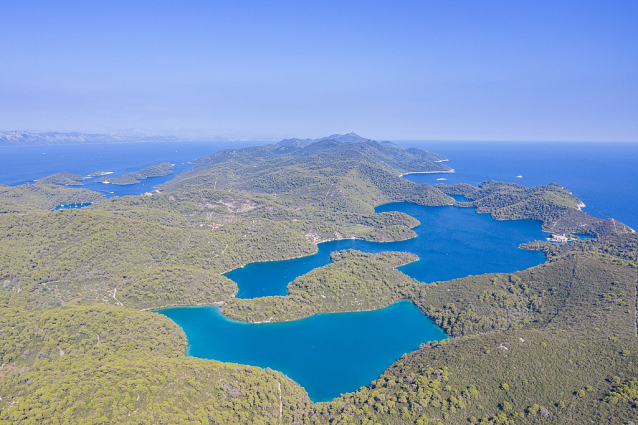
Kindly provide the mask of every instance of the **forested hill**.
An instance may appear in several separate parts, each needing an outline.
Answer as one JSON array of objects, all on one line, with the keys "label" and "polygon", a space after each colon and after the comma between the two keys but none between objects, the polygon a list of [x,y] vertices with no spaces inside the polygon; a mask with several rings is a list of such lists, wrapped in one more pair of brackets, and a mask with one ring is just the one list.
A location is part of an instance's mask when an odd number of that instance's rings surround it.
[{"label": "forested hill", "polygon": [[392,148],[398,150],[403,150],[419,156],[423,156],[430,161],[438,162],[447,161],[445,157],[436,153],[421,150],[421,149],[412,148],[404,149],[398,145],[388,141],[377,142],[371,139],[364,138],[355,133],[348,133],[346,134],[334,134],[329,136],[316,139],[303,139],[295,138],[282,140],[276,144],[266,146],[279,154],[291,152],[318,142],[329,140],[344,143],[373,144],[377,144],[387,148]]},{"label": "forested hill", "polygon": [[467,202],[458,202],[457,206],[476,208],[478,213],[488,213],[496,220],[519,220],[524,219],[542,221],[544,231],[556,233],[576,233],[600,236],[634,232],[628,226],[613,219],[603,219],[592,217],[580,209],[585,206],[583,202],[566,189],[554,183],[530,188],[519,184],[495,181],[487,181],[477,187],[466,183],[450,185],[438,184],[437,188],[449,195],[462,195]]},{"label": "forested hill", "polygon": [[449,172],[454,171],[440,162],[446,159],[433,153],[418,149],[404,149],[395,145],[365,139],[361,142],[342,142],[333,138],[326,138],[307,144],[301,139],[285,140],[277,144],[240,149],[224,150],[198,160],[196,166],[163,186],[165,190],[200,188],[211,185],[218,189],[236,189],[266,192],[286,192],[305,185],[327,183],[333,183],[335,179],[354,179],[375,180],[375,185],[380,188],[381,181],[397,181],[391,178],[409,172]]}]

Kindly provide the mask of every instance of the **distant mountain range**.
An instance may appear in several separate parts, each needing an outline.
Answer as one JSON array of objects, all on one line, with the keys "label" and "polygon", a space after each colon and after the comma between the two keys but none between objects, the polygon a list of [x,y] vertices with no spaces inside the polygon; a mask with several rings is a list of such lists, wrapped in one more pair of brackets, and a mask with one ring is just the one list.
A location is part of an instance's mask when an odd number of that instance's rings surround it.
[{"label": "distant mountain range", "polygon": [[[181,141],[212,141],[216,142],[249,140],[245,138],[232,138],[219,136],[203,138],[190,138],[171,136],[164,136],[140,134],[113,134],[70,132],[43,132],[39,133],[23,131],[0,131],[0,146],[20,146],[43,145],[120,143],[148,141],[160,142]],[[335,134],[317,139],[302,139],[296,138],[283,140],[275,146],[280,147],[304,147],[318,141],[330,139],[341,142],[351,143],[368,142],[373,140],[364,138],[354,133]],[[380,142],[385,145],[391,142]]]},{"label": "distant mountain range", "polygon": [[[40,133],[23,131],[0,131],[0,146],[24,146],[47,145],[82,144],[96,144],[138,142],[146,141],[153,142],[188,141],[210,141],[217,142],[249,140],[245,138],[232,138],[219,136],[204,138],[188,138],[172,136],[164,136],[140,134],[112,134],[69,132],[44,132]],[[345,134],[336,134],[316,139],[303,139],[295,138],[282,140],[274,146],[282,151],[288,149],[305,147],[318,141],[331,140],[348,143],[370,142],[374,140],[362,137],[352,132]],[[395,145],[390,142],[379,142],[384,145]]]},{"label": "distant mountain range", "polygon": [[116,143],[120,143],[140,141],[175,141],[180,139],[173,136],[142,136],[110,134],[97,134],[74,132],[70,133],[54,132],[37,133],[22,131],[0,131],[0,146],[18,146],[41,145],[83,144]]}]

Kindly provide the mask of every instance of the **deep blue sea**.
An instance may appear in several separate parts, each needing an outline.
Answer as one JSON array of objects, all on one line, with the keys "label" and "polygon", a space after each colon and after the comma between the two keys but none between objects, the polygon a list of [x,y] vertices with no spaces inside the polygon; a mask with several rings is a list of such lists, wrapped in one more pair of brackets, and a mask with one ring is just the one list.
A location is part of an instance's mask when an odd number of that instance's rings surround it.
[{"label": "deep blue sea", "polygon": [[[584,211],[596,217],[616,219],[638,230],[638,143],[626,143],[562,142],[558,143],[538,142],[400,142],[404,146],[411,146],[435,152],[447,157],[451,161],[444,163],[457,171],[452,174],[412,174],[405,177],[414,182],[431,184],[444,183],[448,184],[461,182],[477,184],[489,179],[508,181],[530,186],[540,185],[555,182],[565,187],[586,204]],[[440,182],[439,178],[447,179]]]},{"label": "deep blue sea", "polygon": [[[420,343],[446,336],[410,303],[402,302],[386,309],[370,312],[319,315],[291,323],[254,325],[228,320],[215,307],[166,309],[162,311],[185,329],[189,343],[188,355],[274,368],[282,371],[305,387],[314,401],[328,400],[369,383],[402,354],[416,348]],[[519,250],[518,243],[543,237],[539,223],[526,221],[497,222],[472,210],[453,207],[422,207],[406,204],[389,204],[376,209],[380,211],[400,210],[418,218],[422,224],[415,230],[419,236],[411,240],[387,244],[350,240],[321,243],[318,254],[306,258],[277,262],[252,264],[227,274],[240,286],[240,296],[249,297],[286,293],[286,285],[297,276],[329,262],[329,253],[334,250],[354,248],[369,252],[396,250],[417,253],[421,259],[400,269],[424,283],[486,272],[505,272],[527,268],[543,261],[542,253]],[[475,184],[491,179],[510,181],[530,186],[555,182],[564,186],[585,202],[587,212],[598,217],[612,217],[638,229],[638,144],[619,143],[517,143],[460,142],[402,142],[406,146],[415,146],[445,155],[456,174],[413,174],[405,177],[415,182],[431,184],[465,182]],[[32,181],[56,172],[71,172],[83,175],[98,171],[112,171],[115,176],[135,171],[162,161],[176,163],[173,175],[147,179],[136,185],[124,186],[106,185],[86,179],[84,187],[99,190],[109,196],[138,195],[148,191],[192,166],[189,161],[225,148],[238,148],[255,144],[250,142],[236,143],[181,142],[177,143],[142,143],[103,145],[0,148],[0,184],[14,185]]]}]

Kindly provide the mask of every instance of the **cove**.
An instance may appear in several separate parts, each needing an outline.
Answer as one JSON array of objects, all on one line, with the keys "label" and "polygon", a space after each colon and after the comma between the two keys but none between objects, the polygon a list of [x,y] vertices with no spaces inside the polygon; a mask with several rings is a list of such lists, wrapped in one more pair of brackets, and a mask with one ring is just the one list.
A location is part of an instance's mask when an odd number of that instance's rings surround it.
[{"label": "cove", "polygon": [[90,203],[79,203],[65,204],[59,205],[55,207],[54,211],[66,209],[78,209],[86,207],[92,205],[92,203],[88,202]]},{"label": "cove", "polygon": [[354,391],[376,379],[384,370],[405,353],[415,350],[421,343],[448,338],[446,334],[409,301],[400,301],[386,308],[367,312],[322,314],[291,322],[254,324],[236,321],[226,318],[217,306],[205,307],[181,307],[162,309],[157,312],[172,319],[185,331],[189,343],[186,355],[228,362],[271,368],[282,372],[305,388],[311,400],[315,402],[331,400],[343,393]]},{"label": "cove", "polygon": [[330,262],[330,252],[346,249],[354,249],[371,253],[390,251],[410,252],[419,256],[419,260],[398,269],[404,273],[422,282],[443,281],[473,275],[494,272],[512,272],[529,268],[545,261],[544,253],[517,248],[521,243],[537,240],[544,240],[549,235],[542,231],[540,222],[528,220],[504,221],[493,220],[488,214],[477,214],[473,208],[463,208],[451,206],[439,207],[429,207],[406,203],[392,203],[379,206],[375,212],[398,211],[403,212],[419,220],[421,224],[414,229],[418,237],[405,241],[384,243],[349,239],[319,243],[317,254],[305,257],[281,261],[253,263],[225,274],[229,278],[236,282],[239,289],[237,298],[252,298],[273,295],[287,295],[287,285],[297,277]]}]

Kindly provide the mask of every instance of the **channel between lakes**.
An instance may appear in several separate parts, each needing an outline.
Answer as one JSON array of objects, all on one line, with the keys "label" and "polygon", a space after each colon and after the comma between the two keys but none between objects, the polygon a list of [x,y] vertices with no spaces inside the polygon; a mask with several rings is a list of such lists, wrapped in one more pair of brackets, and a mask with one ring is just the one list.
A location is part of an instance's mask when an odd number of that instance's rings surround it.
[{"label": "channel between lakes", "polygon": [[[313,401],[327,401],[370,383],[403,354],[417,349],[420,344],[448,338],[444,332],[409,301],[400,301],[384,309],[362,312],[321,314],[292,322],[255,324],[235,321],[224,316],[218,306],[194,307],[178,307],[158,310],[184,328],[188,341],[187,355],[279,370],[304,387]],[[251,298],[287,294],[287,285],[297,277],[330,263],[330,252],[348,249],[354,249],[370,253],[393,251],[408,252],[418,255],[419,260],[398,269],[418,281],[427,283],[492,272],[513,272],[538,265],[546,259],[542,252],[519,249],[521,243],[543,239],[547,236],[541,229],[541,223],[533,221],[497,221],[470,208],[447,207],[428,207],[405,203],[392,203],[378,207],[375,212],[399,211],[415,217],[421,224],[415,228],[416,238],[398,242],[371,242],[352,239],[331,241],[319,244],[317,253],[310,256],[282,261],[253,263],[225,274],[238,284],[238,298]]]}]

